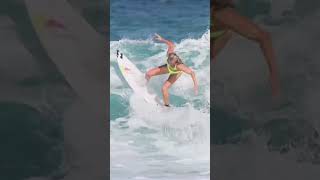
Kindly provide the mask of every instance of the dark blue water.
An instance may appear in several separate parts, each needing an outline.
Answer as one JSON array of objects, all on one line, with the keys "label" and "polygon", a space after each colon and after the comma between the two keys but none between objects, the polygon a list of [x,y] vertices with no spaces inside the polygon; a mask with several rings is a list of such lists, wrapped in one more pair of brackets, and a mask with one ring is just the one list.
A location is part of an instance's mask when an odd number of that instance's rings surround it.
[{"label": "dark blue water", "polygon": [[110,3],[110,34],[111,42],[125,38],[132,39],[149,39],[154,33],[158,33],[166,38],[172,39],[174,41],[179,41],[188,37],[197,38],[201,37],[208,29],[210,0],[156,0],[152,1],[146,0],[111,0]]}]

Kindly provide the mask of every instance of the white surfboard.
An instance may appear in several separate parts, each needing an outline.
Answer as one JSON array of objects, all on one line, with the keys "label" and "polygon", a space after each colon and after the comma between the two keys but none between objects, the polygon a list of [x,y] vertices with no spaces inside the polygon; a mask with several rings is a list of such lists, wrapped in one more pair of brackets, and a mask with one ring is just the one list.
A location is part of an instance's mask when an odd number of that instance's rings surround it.
[{"label": "white surfboard", "polygon": [[147,86],[147,82],[145,78],[145,74],[140,71],[125,55],[118,50],[117,51],[117,60],[119,68],[124,78],[135,93],[139,94],[147,102],[151,104],[157,105],[159,104],[159,100],[156,95],[155,93],[149,91]]},{"label": "white surfboard", "polygon": [[80,14],[74,10],[66,0],[25,0],[25,4],[32,23],[42,45],[50,58],[55,64],[70,85],[78,95],[78,98],[70,108],[65,111],[63,123],[67,158],[68,174],[62,179],[67,180],[82,180],[106,178],[107,174],[105,168],[107,162],[102,158],[107,150],[105,145],[107,134],[107,115],[105,111],[107,106],[107,74],[106,39],[95,31],[84,19]]},{"label": "white surfboard", "polygon": [[[64,75],[66,79],[79,96],[92,106],[93,111],[102,107],[96,107],[101,102],[101,98],[105,98],[107,93],[107,88],[106,84],[107,80],[107,67],[105,51],[106,47],[105,39],[99,34],[68,4],[66,0],[25,0],[26,6],[32,23],[41,43],[47,52],[52,61],[55,63],[60,72]],[[100,66],[104,63],[106,66]]]}]

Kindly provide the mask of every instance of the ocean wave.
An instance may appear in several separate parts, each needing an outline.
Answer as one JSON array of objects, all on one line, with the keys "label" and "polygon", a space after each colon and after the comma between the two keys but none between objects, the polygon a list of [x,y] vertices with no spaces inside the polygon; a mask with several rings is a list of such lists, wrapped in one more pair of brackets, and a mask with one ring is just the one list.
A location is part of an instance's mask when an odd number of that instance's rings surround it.
[{"label": "ocean wave", "polygon": [[[186,75],[182,75],[170,90],[170,101],[174,106],[170,108],[151,106],[132,91],[123,78],[117,66],[115,53],[117,49],[121,50],[142,72],[146,72],[150,68],[156,67],[165,63],[166,53],[166,45],[153,42],[151,38],[139,40],[125,39],[110,42],[110,79],[112,112],[115,112],[111,120],[111,134],[110,138],[111,146],[111,171],[114,176],[126,178],[131,177],[135,177],[136,174],[141,175],[141,171],[149,171],[143,173],[145,177],[152,177],[160,175],[166,179],[197,179],[209,179],[210,174],[202,172],[209,172],[210,152],[209,146],[210,142],[210,116],[209,112],[210,88],[210,71],[209,30],[198,39],[186,38],[176,43],[176,51],[186,64],[194,70],[197,76],[199,83],[199,95],[194,96],[192,79]],[[161,87],[169,75],[161,75],[150,80],[149,85],[162,100]],[[194,172],[188,175],[188,178],[180,176],[187,170]],[[152,164],[154,170],[152,170],[145,164]],[[166,176],[171,171],[173,174]],[[179,169],[175,168],[179,163]],[[125,113],[115,113],[120,111]]]}]

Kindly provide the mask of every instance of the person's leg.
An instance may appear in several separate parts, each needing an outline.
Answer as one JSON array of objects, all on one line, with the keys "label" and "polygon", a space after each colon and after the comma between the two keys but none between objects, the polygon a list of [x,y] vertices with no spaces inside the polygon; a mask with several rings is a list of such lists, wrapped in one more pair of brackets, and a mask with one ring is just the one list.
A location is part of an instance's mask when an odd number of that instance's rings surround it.
[{"label": "person's leg", "polygon": [[167,65],[166,64],[155,68],[154,68],[150,70],[147,70],[149,71],[145,74],[145,78],[147,79],[148,82],[152,76],[154,76],[168,73]]},{"label": "person's leg", "polygon": [[211,39],[212,48],[210,48],[212,57],[213,59],[213,63],[217,62],[216,61],[216,57],[218,54],[225,46],[232,37],[232,32],[227,30],[222,36],[215,40]]},{"label": "person's leg", "polygon": [[169,95],[168,91],[169,89],[175,81],[179,78],[181,74],[173,74],[175,75],[170,75],[168,79],[169,80],[166,80],[162,87],[162,91],[164,103],[164,105],[169,105]]},{"label": "person's leg", "polygon": [[279,85],[276,65],[275,60],[275,53],[272,46],[272,42],[271,37],[269,33],[263,30],[257,25],[252,22],[247,18],[238,14],[234,9],[230,8],[226,8],[217,12],[215,17],[220,24],[233,31],[251,40],[253,40],[259,43],[264,55],[268,65],[269,69],[273,95],[279,95]]}]

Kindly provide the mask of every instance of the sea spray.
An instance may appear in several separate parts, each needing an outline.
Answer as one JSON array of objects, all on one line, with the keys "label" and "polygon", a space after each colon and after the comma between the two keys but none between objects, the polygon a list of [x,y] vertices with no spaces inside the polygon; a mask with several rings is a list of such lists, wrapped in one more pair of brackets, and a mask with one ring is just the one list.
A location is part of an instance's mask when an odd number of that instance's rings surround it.
[{"label": "sea spray", "polygon": [[[115,177],[135,177],[143,174],[144,178],[151,177],[161,177],[164,179],[209,179],[210,157],[210,116],[209,112],[210,90],[210,77],[209,30],[198,39],[190,38],[184,39],[176,43],[176,51],[180,56],[185,64],[193,69],[196,73],[199,84],[199,94],[195,95],[193,89],[193,83],[191,77],[185,74],[180,77],[170,90],[170,102],[174,105],[170,108],[158,106],[151,106],[147,103],[139,96],[132,91],[121,75],[116,62],[115,50],[119,49],[143,72],[166,63],[166,46],[153,41],[152,39],[138,40],[122,39],[118,41],[112,41],[110,45],[110,70],[111,74],[110,79],[111,94],[112,104],[124,108],[113,111],[120,111],[128,108],[128,113],[113,116],[111,123],[111,171]],[[162,100],[161,87],[169,75],[160,75],[151,79],[148,85]],[[119,98],[112,98],[113,96],[117,96]],[[126,108],[125,105],[130,106]]]}]

